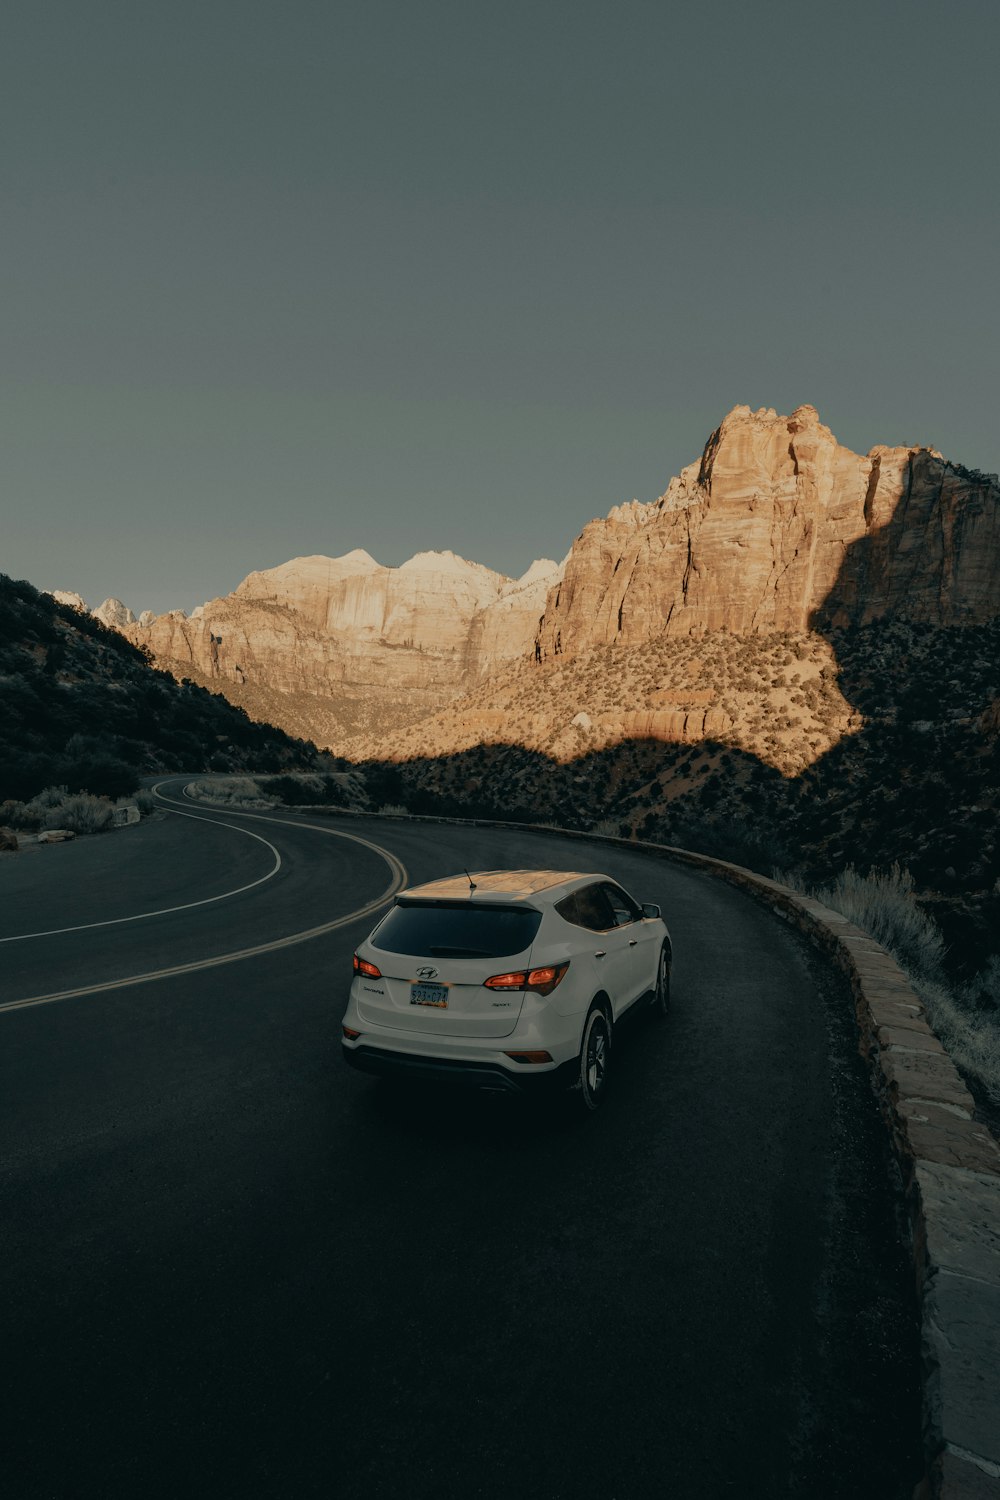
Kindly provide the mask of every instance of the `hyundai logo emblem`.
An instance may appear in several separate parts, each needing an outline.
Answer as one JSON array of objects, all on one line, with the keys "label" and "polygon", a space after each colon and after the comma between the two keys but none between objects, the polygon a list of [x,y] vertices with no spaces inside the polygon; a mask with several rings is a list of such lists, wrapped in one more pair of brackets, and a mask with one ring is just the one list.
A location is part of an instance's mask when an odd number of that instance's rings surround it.
[{"label": "hyundai logo emblem", "polygon": [[420,979],[428,980],[432,980],[438,977],[439,972],[436,967],[426,966],[418,969],[417,974]]}]

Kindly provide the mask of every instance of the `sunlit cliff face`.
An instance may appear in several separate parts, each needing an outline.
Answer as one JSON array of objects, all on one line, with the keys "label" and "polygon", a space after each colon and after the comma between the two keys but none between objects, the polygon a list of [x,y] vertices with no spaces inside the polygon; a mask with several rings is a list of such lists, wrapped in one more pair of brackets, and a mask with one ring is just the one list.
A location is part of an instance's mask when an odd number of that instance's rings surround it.
[{"label": "sunlit cliff face", "polygon": [[[875,448],[862,457],[841,446],[811,406],[785,415],[736,407],[710,438],[699,463],[688,466],[652,504],[619,507],[584,528],[548,593],[529,657],[409,729],[366,741],[354,751],[396,759],[457,752],[478,743],[522,745],[561,762],[627,741],[718,745],[745,752],[789,777],[800,773],[862,725],[869,694],[853,672],[865,704],[843,688],[835,644],[840,633],[873,627],[959,631],[983,627],[998,614],[996,579],[1000,570],[1000,487],[995,476],[965,470],[929,448]],[[870,708],[880,715],[877,691]]]},{"label": "sunlit cliff face", "polygon": [[742,637],[717,632],[697,640],[664,639],[636,647],[607,646],[572,656],[522,664],[490,680],[457,702],[389,735],[352,742],[350,755],[401,760],[460,752],[478,744],[512,744],[540,752],[561,763],[628,741],[660,741],[666,746],[693,745],[705,741],[745,752],[787,775],[796,775],[863,722],[839,689],[836,658],[829,642],[816,634],[785,632]]},{"label": "sunlit cliff face", "polygon": [[736,406],[657,501],[620,506],[584,527],[563,564],[541,561],[515,582],[447,553],[420,554],[398,569],[383,568],[365,553],[299,559],[248,578],[231,596],[210,602],[189,619],[177,613],[122,627],[176,677],[189,676],[245,707],[249,713],[352,757],[390,759],[452,754],[479,743],[521,745],[561,762],[630,740],[728,745],[789,776],[799,773],[858,727],[871,708],[841,681],[835,633],[895,621],[946,630],[981,627],[997,615],[1000,568],[1000,488],[995,477],[966,470],[927,447],[877,447],[862,456],[840,445],[811,406],[786,415]]}]

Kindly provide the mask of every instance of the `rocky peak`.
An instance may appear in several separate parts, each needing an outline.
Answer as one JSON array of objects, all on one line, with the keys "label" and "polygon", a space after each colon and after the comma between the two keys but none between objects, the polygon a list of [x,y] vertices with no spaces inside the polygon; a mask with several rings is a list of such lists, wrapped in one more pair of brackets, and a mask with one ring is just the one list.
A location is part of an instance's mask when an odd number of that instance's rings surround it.
[{"label": "rocky peak", "polygon": [[814,407],[805,404],[786,417],[769,408],[734,407],[708,440],[699,463],[684,469],[652,507],[618,507],[604,520],[589,524],[572,548],[561,587],[550,594],[538,637],[542,658],[614,643],[627,645],[666,634],[697,635],[720,628],[737,633],[807,629],[819,620],[844,623],[892,615],[942,624],[975,623],[998,613],[994,580],[1000,564],[1000,489],[992,476],[974,474],[945,463],[933,449],[880,447],[864,458],[839,444]]},{"label": "rocky peak", "polygon": [[136,617],[130,608],[117,598],[111,597],[106,599],[92,611],[93,616],[106,625],[118,629],[137,624]]},{"label": "rocky peak", "polygon": [[84,612],[89,612],[89,608],[85,600],[75,591],[50,590],[51,597],[59,603]]},{"label": "rocky peak", "polygon": [[515,580],[507,580],[501,590],[501,597],[508,597],[532,590],[545,589],[560,578],[564,564],[557,563],[550,559],[536,559],[521,577]]}]

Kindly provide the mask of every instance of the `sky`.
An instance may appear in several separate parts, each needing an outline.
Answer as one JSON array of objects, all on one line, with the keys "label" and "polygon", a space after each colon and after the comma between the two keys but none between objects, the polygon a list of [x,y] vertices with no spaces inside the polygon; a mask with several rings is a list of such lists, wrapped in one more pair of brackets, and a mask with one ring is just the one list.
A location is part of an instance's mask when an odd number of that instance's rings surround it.
[{"label": "sky", "polygon": [[364,549],[391,566],[420,550],[448,549],[516,577],[538,556],[562,557],[586,521],[627,499],[654,499],[736,403],[788,412],[808,401],[848,447],[924,443],[971,467],[1000,470],[1000,91],[996,86],[1000,9],[993,0],[856,0],[496,3],[442,0],[197,0],[6,0],[0,75],[0,571],[97,601],[113,594],[138,609],[189,608],[292,556]]}]

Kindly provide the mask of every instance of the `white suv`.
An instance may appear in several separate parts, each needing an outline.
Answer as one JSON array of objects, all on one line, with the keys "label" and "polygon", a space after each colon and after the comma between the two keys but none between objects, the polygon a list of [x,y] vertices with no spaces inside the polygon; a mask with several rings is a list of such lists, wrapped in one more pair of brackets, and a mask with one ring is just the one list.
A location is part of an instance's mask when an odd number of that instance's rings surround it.
[{"label": "white suv", "polygon": [[350,1065],[370,1073],[401,1077],[429,1077],[479,1087],[521,1090],[561,1084],[578,1090],[585,1108],[596,1109],[606,1090],[612,1029],[624,1012],[645,998],[662,1014],[669,1007],[671,942],[658,905],[638,905],[617,883],[605,875],[519,869],[452,876],[403,892],[354,956],[354,976],[342,1029],[343,1056]]}]

